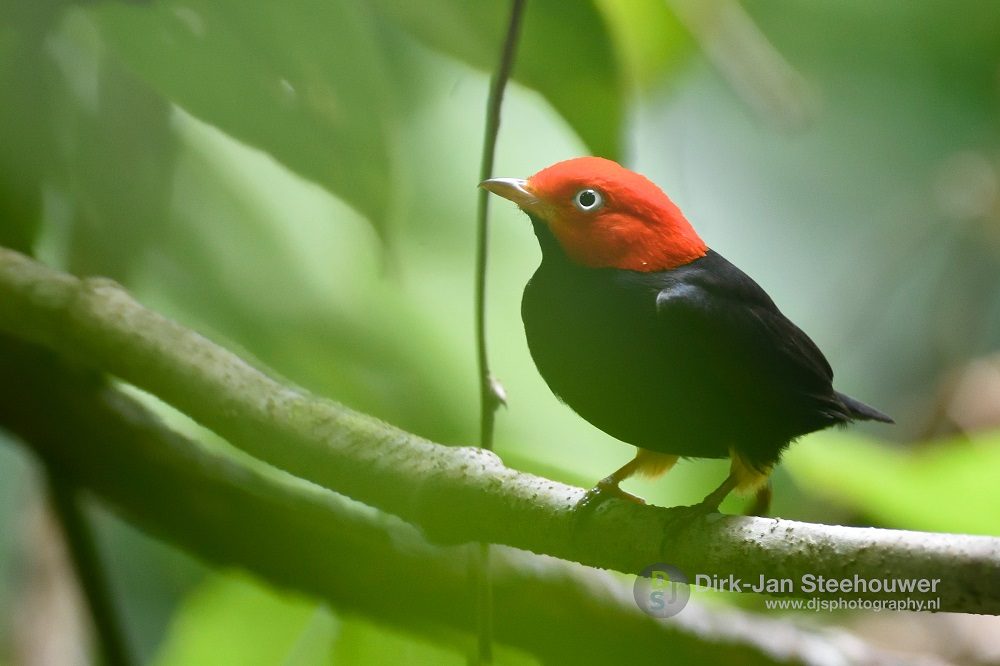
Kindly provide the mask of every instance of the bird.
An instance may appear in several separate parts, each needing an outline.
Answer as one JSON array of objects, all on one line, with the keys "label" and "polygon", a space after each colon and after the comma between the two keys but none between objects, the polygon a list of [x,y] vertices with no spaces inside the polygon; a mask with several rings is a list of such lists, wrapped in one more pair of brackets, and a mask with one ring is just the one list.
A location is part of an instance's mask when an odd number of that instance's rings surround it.
[{"label": "bird", "polygon": [[515,203],[529,217],[541,251],[541,262],[522,293],[521,314],[530,355],[550,390],[581,417],[614,438],[637,447],[635,457],[588,490],[577,507],[590,510],[612,497],[644,502],[620,488],[620,483],[635,474],[655,478],[669,471],[680,458],[730,459],[726,480],[691,509],[696,516],[714,512],[732,491],[755,497],[750,513],[765,515],[771,500],[770,474],[788,445],[804,434],[857,421],[894,422],[887,414],[834,389],[832,367],[816,344],[781,312],[766,292],[750,277],[707,245],[675,203],[655,183],[609,159],[588,156],[559,161],[528,178],[490,178],[479,187]]}]

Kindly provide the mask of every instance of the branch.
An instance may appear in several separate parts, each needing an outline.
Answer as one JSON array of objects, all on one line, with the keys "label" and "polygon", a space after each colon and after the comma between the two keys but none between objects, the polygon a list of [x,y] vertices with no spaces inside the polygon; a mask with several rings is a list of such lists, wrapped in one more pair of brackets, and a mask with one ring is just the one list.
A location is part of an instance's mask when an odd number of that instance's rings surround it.
[{"label": "branch", "polygon": [[[120,286],[104,279],[79,279],[50,269],[15,252],[0,249],[0,329],[113,374],[161,398],[252,455],[289,472],[408,520],[439,542],[485,541],[504,544],[598,567],[636,573],[653,563],[666,562],[688,573],[755,580],[759,577],[800,579],[806,573],[833,578],[941,579],[935,593],[911,593],[912,599],[940,599],[940,611],[1000,614],[1000,538],[822,525],[763,518],[709,516],[684,529],[670,529],[675,510],[610,501],[581,526],[572,510],[584,490],[504,467],[496,455],[476,448],[440,446],[342,406],[276,382],[233,354],[189,330],[137,304]],[[785,595],[828,598],[887,599],[896,595],[868,591],[863,593],[807,592],[797,585]]]},{"label": "branch", "polygon": [[[400,628],[454,644],[455,632],[469,633],[473,601],[466,588],[467,549],[432,547],[409,525],[261,465],[250,465],[172,432],[138,403],[88,373],[70,370],[50,353],[21,343],[11,345],[0,339],[0,421],[47,461],[73,472],[73,479],[143,528],[217,565],[241,566],[276,584],[325,598],[341,611],[358,612]],[[831,657],[845,663],[898,664],[898,658],[837,632],[811,630],[737,611],[711,611],[693,602],[672,622],[655,622],[636,609],[629,590],[610,574],[507,548],[496,548],[492,566],[497,614],[496,634],[499,641],[533,653],[547,663],[598,663],[661,664],[665,653],[681,663],[708,661],[721,664],[830,663]]]}]

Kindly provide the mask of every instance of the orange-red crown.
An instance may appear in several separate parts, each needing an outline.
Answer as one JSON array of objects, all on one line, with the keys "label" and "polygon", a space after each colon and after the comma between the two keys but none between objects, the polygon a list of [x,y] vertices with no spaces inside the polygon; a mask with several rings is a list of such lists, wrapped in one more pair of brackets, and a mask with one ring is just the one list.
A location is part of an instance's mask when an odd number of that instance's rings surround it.
[{"label": "orange-red crown", "polygon": [[640,271],[666,270],[686,264],[705,255],[708,248],[678,208],[660,188],[643,176],[628,170],[610,160],[593,157],[581,157],[557,163],[540,171],[527,180],[495,179],[483,183],[484,187],[517,203],[525,211],[546,223],[570,259],[582,265],[595,268],[611,267]]}]

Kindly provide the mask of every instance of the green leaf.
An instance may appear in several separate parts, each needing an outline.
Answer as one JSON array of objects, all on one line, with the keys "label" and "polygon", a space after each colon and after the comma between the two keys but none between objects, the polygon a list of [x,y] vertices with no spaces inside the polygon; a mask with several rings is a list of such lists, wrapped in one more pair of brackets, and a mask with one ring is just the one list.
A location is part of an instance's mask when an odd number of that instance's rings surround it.
[{"label": "green leaf", "polygon": [[50,114],[44,112],[53,97],[52,90],[55,86],[49,75],[46,38],[51,27],[57,20],[57,7],[52,3],[0,3],[0,87],[3,91],[4,103],[0,104],[0,244],[23,251],[31,251],[39,233],[42,210],[42,182],[51,169],[57,141]]},{"label": "green leaf", "polygon": [[145,303],[254,356],[257,361],[306,388],[439,441],[467,441],[472,403],[463,402],[475,378],[422,305],[393,283],[379,278],[379,244],[367,223],[338,200],[275,164],[273,160],[180,111],[173,120],[179,143],[169,230],[154,256],[140,266],[129,287]]},{"label": "green leaf", "polygon": [[248,3],[235,0],[170,0],[154,3],[103,3],[91,10],[105,38],[124,62],[163,94],[186,110],[246,143],[262,149],[294,171],[339,195],[382,229],[391,192],[389,142],[395,107],[381,57],[377,30],[364,9],[356,3],[321,0],[295,0],[279,3]]},{"label": "green leaf", "polygon": [[624,2],[617,0],[594,0],[607,21],[626,74],[640,90],[645,90],[660,82],[665,75],[687,61],[688,56],[695,52],[695,43],[688,32],[663,0],[631,0]]},{"label": "green leaf", "polygon": [[[612,39],[600,13],[591,2],[564,2],[560,0],[530,0],[527,4],[522,34],[513,74],[515,80],[539,92],[571,126],[594,154],[620,159],[623,110],[623,87]],[[376,3],[383,15],[395,21],[406,31],[428,46],[457,58],[481,70],[492,73],[497,63],[508,20],[509,3],[490,0],[430,0],[423,2],[400,2],[393,0],[380,0]],[[517,127],[509,129],[508,139],[515,140]]]},{"label": "green leaf", "polygon": [[843,433],[827,432],[813,435],[790,450],[783,459],[786,467],[802,485],[863,512],[888,526],[919,530],[994,535],[1000,535],[1000,515],[993,509],[1000,505],[1000,485],[996,481],[1000,468],[1000,432],[969,441],[945,440],[910,450]]},{"label": "green leaf", "polygon": [[160,241],[167,225],[175,164],[176,138],[171,129],[169,103],[111,58],[102,58],[98,82],[98,108],[95,113],[79,112],[80,148],[74,156],[71,189],[76,206],[68,259],[69,271],[82,275],[100,275],[127,282],[135,266],[146,260],[148,251]]},{"label": "green leaf", "polygon": [[[433,664],[437,666],[461,666],[467,663],[466,656],[458,650],[441,647],[408,634],[358,618],[349,618],[341,623],[333,653],[333,663],[345,666],[361,666],[371,664]],[[497,666],[533,666],[538,664],[537,660],[526,653],[496,643],[494,661]],[[471,647],[471,639],[466,643]]]},{"label": "green leaf", "polygon": [[461,666],[467,662],[458,651],[445,649],[402,633],[387,629],[358,618],[351,618],[343,622],[338,633],[333,654],[334,658],[332,662],[346,666],[358,666],[370,664],[437,664],[441,666]]},{"label": "green leaf", "polygon": [[314,601],[273,590],[242,574],[231,573],[213,577],[199,587],[184,601],[173,620],[167,637],[155,660],[158,666],[189,666],[227,664],[270,666],[274,664],[306,666],[330,663],[329,655],[336,629],[335,619]]}]

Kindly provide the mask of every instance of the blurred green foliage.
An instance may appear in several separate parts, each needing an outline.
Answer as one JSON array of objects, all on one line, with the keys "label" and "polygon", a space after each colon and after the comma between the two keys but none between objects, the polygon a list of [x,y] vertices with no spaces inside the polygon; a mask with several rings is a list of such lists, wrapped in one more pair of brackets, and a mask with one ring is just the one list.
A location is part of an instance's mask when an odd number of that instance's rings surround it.
[{"label": "blurred green foliage", "polygon": [[[328,609],[312,600],[276,591],[243,574],[228,573],[210,576],[190,593],[178,610],[169,628],[167,638],[155,662],[156,666],[213,666],[217,664],[239,664],[243,666],[269,666],[275,664],[290,666],[318,666],[324,664],[438,664],[442,666],[460,666],[467,663],[464,655],[377,625],[356,616],[335,616]],[[529,666],[539,663],[528,656],[508,648],[500,648],[497,662],[514,666]]]},{"label": "blurred green foliage", "polygon": [[[5,1],[0,14],[0,241],[15,246],[33,245],[44,260],[80,273],[109,275],[123,282],[141,301],[255,358],[292,381],[440,442],[472,443],[477,423],[472,329],[473,209],[487,84],[507,11],[503,2],[296,0],[284,3],[218,0],[75,3]],[[557,160],[587,152],[621,158],[662,184],[713,246],[754,276],[826,352],[838,373],[838,387],[894,414],[898,427],[818,434],[795,445],[776,477],[776,513],[788,517],[1000,535],[997,490],[999,405],[976,431],[950,418],[959,396],[951,389],[970,361],[1000,348],[1000,39],[1000,8],[992,1],[752,1],[742,4],[760,34],[719,23],[719,33],[761,85],[779,76],[754,49],[771,49],[810,86],[790,93],[809,113],[793,131],[783,131],[743,98],[723,62],[704,56],[698,34],[660,0],[566,2],[529,0],[523,42],[504,111],[496,175],[525,176]],[[242,663],[381,663],[387,645],[416,664],[441,661],[438,649],[236,579],[212,579],[191,591],[192,563],[110,518],[102,535],[120,563],[141,552],[147,569],[116,568],[115,581],[135,611],[129,623],[143,654],[165,664],[210,662],[212,654],[229,654]],[[492,365],[509,394],[509,409],[498,417],[497,449],[510,464],[585,485],[623,463],[632,451],[589,426],[555,401],[527,356],[518,313],[520,293],[539,256],[524,216],[502,203],[493,209],[488,319]],[[723,463],[685,461],[663,482],[630,481],[630,488],[663,505],[697,500],[724,475]],[[0,510],[0,563],[5,581],[16,575],[17,514]],[[21,475],[0,464],[5,503],[29,502],[33,494],[12,491]],[[6,617],[18,601],[6,585],[0,597]]]},{"label": "blurred green foliage", "polygon": [[993,535],[1000,534],[1000,523],[995,507],[1000,506],[1000,485],[992,472],[1000,468],[1000,437],[997,433],[973,439],[955,438],[939,441],[915,451],[902,450],[866,438],[837,433],[816,435],[808,446],[798,447],[790,452],[784,462],[798,481],[823,496],[854,509],[874,524],[886,524],[901,528],[929,531]]},{"label": "blurred green foliage", "polygon": [[241,574],[208,578],[188,595],[172,621],[168,637],[156,660],[158,666],[208,666],[224,663],[251,666],[266,666],[279,663],[291,666],[306,666],[330,663],[331,640],[336,630],[334,618],[311,600],[268,591]]}]

